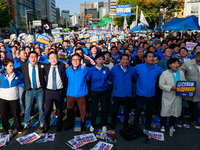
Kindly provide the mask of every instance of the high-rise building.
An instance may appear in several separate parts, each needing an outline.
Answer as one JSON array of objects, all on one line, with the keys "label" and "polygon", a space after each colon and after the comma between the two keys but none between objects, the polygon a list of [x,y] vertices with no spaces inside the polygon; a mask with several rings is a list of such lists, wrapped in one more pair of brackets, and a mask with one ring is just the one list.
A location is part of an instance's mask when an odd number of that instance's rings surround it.
[{"label": "high-rise building", "polygon": [[61,24],[60,21],[60,8],[56,8],[56,22],[59,26]]},{"label": "high-rise building", "polygon": [[40,0],[40,5],[41,15],[41,19],[45,19],[47,18],[49,22],[56,23],[56,11],[55,0]]},{"label": "high-rise building", "polygon": [[[104,14],[107,13],[108,15],[109,10],[108,12],[108,1],[103,1],[101,2],[96,2],[84,3],[80,3],[80,20],[81,24],[88,24],[89,19],[88,19],[84,16],[87,14],[92,14],[92,19],[90,20],[94,22],[92,23],[98,22],[98,19],[101,17],[107,14]],[[100,13],[100,17],[99,16]],[[101,8],[103,9],[100,9]]]},{"label": "high-rise building", "polygon": [[80,18],[80,14],[78,13],[74,13],[76,14],[70,17],[71,22],[71,26],[76,26],[76,23],[77,25]]},{"label": "high-rise building", "polygon": [[109,11],[109,15],[111,16],[115,15],[116,5],[118,0],[108,0],[108,3],[109,7],[108,5]]},{"label": "high-rise building", "polygon": [[[16,0],[7,0],[7,3],[9,7],[9,11],[11,15],[11,23],[15,23],[17,28],[20,30],[28,28],[27,27],[27,23],[30,24],[30,21],[34,20],[38,20],[41,19],[40,10],[40,0],[20,0],[22,1]],[[26,24],[26,20],[27,18],[27,22]]]},{"label": "high-rise building", "polygon": [[61,13],[61,24],[65,26],[63,27],[66,27],[70,25],[70,19],[69,10],[62,10]]}]

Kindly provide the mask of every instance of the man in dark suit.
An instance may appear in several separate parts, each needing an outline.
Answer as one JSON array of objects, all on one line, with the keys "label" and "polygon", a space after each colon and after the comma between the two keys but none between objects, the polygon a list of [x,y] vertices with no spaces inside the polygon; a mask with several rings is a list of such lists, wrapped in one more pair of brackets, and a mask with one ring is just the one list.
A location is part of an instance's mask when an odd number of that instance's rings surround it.
[{"label": "man in dark suit", "polygon": [[66,87],[65,89],[66,83],[65,64],[61,62],[58,61],[58,57],[57,53],[52,51],[48,55],[49,61],[50,63],[45,65],[44,69],[46,78],[46,82],[45,99],[45,127],[43,131],[43,133],[45,133],[49,130],[50,126],[50,117],[52,110],[54,100],[56,107],[58,116],[57,127],[57,131],[59,132],[61,131],[62,117],[62,102],[63,98],[66,94]]},{"label": "man in dark suit", "polygon": [[26,91],[25,98],[25,116],[24,120],[25,124],[24,127],[24,131],[25,131],[30,127],[30,123],[31,115],[30,117],[31,110],[33,103],[35,97],[38,106],[39,112],[39,118],[40,124],[39,129],[42,130],[43,130],[44,126],[44,110],[43,112],[44,106],[44,90],[46,86],[45,87],[44,68],[44,64],[38,63],[38,55],[36,52],[32,51],[29,54],[29,63],[25,64],[20,68],[23,74],[23,79]]}]

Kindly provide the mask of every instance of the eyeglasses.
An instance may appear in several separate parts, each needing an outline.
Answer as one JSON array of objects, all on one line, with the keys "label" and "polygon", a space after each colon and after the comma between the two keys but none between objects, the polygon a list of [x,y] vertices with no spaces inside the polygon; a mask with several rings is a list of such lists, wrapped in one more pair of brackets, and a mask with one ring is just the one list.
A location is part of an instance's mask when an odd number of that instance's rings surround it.
[{"label": "eyeglasses", "polygon": [[80,61],[80,59],[72,59],[72,61]]}]

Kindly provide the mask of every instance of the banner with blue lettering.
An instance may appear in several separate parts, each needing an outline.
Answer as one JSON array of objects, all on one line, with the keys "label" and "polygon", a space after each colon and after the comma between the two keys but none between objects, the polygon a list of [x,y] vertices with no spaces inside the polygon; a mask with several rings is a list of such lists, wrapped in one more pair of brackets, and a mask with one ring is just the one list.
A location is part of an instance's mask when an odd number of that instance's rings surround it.
[{"label": "banner with blue lettering", "polygon": [[10,41],[10,39],[4,39],[4,43],[9,43]]},{"label": "banner with blue lettering", "polygon": [[145,134],[150,138],[152,138],[157,140],[164,141],[164,133],[156,132],[143,129],[143,133]]},{"label": "banner with blue lettering", "polygon": [[111,150],[113,146],[113,144],[108,143],[100,141],[91,149],[89,150]]},{"label": "banner with blue lettering", "polygon": [[17,40],[17,35],[15,34],[11,34],[10,36],[10,40],[14,41]]},{"label": "banner with blue lettering", "polygon": [[88,33],[84,35],[84,37],[85,39],[90,37],[90,34]]},{"label": "banner with blue lettering", "polygon": [[16,140],[22,145],[30,143],[40,138],[40,135],[36,134],[38,133],[33,132],[33,133],[20,137],[19,136]]},{"label": "banner with blue lettering", "polygon": [[98,36],[92,36],[88,39],[90,39],[90,42],[95,42],[95,40],[98,44],[99,38]]},{"label": "banner with blue lettering", "polygon": [[112,33],[107,33],[109,34],[105,34],[105,38],[108,39],[112,39]]},{"label": "banner with blue lettering", "polygon": [[63,40],[63,38],[61,37],[57,37],[59,38],[54,38],[54,43],[57,45],[62,44]]},{"label": "banner with blue lettering", "polygon": [[48,37],[44,35],[40,34],[38,34],[36,38],[36,39],[35,43],[40,45],[41,47],[45,47],[45,45],[49,45],[50,42]]},{"label": "banner with blue lettering", "polygon": [[71,40],[71,36],[70,35],[66,35],[64,38],[64,40],[67,40],[65,41]]},{"label": "banner with blue lettering", "polygon": [[192,96],[190,97],[196,96],[196,81],[177,81],[177,86],[176,84],[177,89],[176,94],[178,96]]},{"label": "banner with blue lettering", "polygon": [[25,41],[25,45],[26,44],[34,43],[34,36],[32,35],[27,35],[24,40]]},{"label": "banner with blue lettering", "polygon": [[52,36],[48,35],[47,36],[49,39],[51,44],[52,43],[54,42],[54,38]]}]

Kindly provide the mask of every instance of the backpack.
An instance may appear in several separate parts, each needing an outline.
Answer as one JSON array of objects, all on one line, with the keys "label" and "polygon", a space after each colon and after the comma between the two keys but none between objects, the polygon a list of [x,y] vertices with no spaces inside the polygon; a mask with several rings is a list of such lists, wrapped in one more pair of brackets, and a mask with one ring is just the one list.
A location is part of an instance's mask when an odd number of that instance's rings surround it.
[{"label": "backpack", "polygon": [[130,126],[129,126],[126,128],[119,131],[120,135],[127,141],[130,141],[135,139],[140,136],[147,136],[147,140],[148,138],[149,137],[145,134],[143,132],[141,129],[133,125],[132,125]]}]

